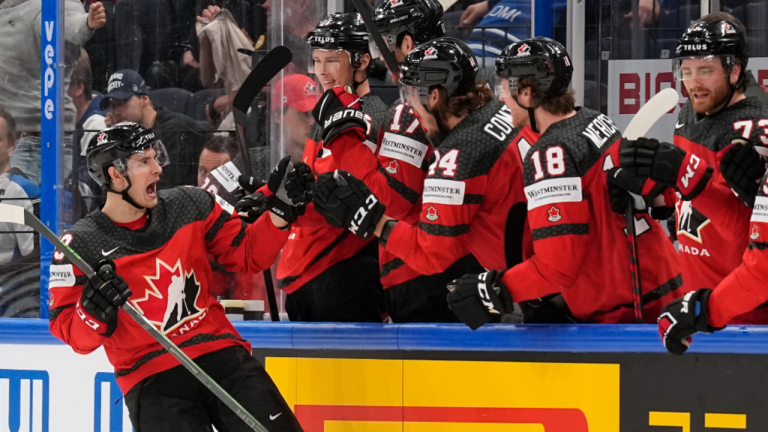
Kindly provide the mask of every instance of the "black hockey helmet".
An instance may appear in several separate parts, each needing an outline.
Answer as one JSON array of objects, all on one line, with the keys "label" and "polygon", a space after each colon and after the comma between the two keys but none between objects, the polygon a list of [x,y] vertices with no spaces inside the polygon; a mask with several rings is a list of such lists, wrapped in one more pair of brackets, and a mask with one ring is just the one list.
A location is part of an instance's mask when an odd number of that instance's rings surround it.
[{"label": "black hockey helmet", "polygon": [[538,85],[539,96],[562,96],[568,91],[573,73],[573,67],[569,55],[563,45],[556,41],[545,37],[537,37],[520,41],[507,46],[496,60],[496,74],[500,79],[507,80],[510,90],[517,89],[517,81],[521,78],[532,78]]},{"label": "black hockey helmet", "polygon": [[[124,199],[133,205],[140,208],[126,193],[131,186],[129,175],[132,169],[129,159],[134,155],[142,153],[151,148],[155,150],[154,158],[160,167],[168,166],[169,160],[168,154],[162,142],[151,129],[145,128],[140,124],[129,122],[124,122],[105,129],[91,139],[88,145],[86,155],[86,162],[89,175],[105,190],[123,195]],[[118,192],[111,189],[108,171],[109,167],[114,167],[128,179],[128,186],[123,192]]]},{"label": "black hockey helmet", "polygon": [[436,0],[387,0],[375,9],[373,19],[379,32],[384,38],[390,51],[396,50],[398,37],[403,33],[407,32],[414,40],[417,45],[442,36],[446,33],[443,18],[443,6]]},{"label": "black hockey helmet", "polygon": [[[444,88],[449,96],[458,91],[462,91],[474,84],[479,69],[473,51],[463,42],[457,39],[448,37],[441,37],[418,46],[406,56],[401,68],[401,74],[399,80],[401,87],[416,87],[420,98],[424,98],[428,95],[430,87],[437,86]],[[426,105],[426,100],[422,99],[421,103]]]},{"label": "black hockey helmet", "polygon": [[[356,70],[361,66],[363,54],[370,54],[369,47],[369,34],[360,15],[356,13],[333,13],[319,22],[315,29],[310,32],[306,39],[310,49],[310,56],[312,51],[317,49],[333,51],[343,50],[349,52],[351,64]],[[313,64],[310,58],[310,70]],[[314,73],[311,69],[309,73]]]},{"label": "black hockey helmet", "polygon": [[737,63],[742,65],[739,80],[735,86],[738,87],[744,80],[749,56],[746,37],[740,26],[727,20],[719,20],[712,22],[697,20],[683,34],[676,44],[676,57],[673,67],[676,79],[685,80],[681,67],[684,59],[695,58],[720,57],[724,69],[728,75]]}]

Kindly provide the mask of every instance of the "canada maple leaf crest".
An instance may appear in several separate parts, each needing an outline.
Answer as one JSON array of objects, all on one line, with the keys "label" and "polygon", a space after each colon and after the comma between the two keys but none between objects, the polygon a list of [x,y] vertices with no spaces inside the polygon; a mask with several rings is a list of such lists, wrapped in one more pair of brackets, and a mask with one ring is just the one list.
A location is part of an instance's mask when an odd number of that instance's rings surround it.
[{"label": "canada maple leaf crest", "polygon": [[424,60],[435,59],[437,59],[438,50],[434,47],[431,47],[424,51]]},{"label": "canada maple leaf crest", "polygon": [[107,135],[107,134],[102,132],[98,137],[97,139],[97,143],[100,144],[106,139]]},{"label": "canada maple leaf crest", "polygon": [[392,160],[389,164],[385,169],[388,173],[392,174],[396,174],[398,171],[399,166],[396,160]]},{"label": "canada maple leaf crest", "polygon": [[304,89],[305,92],[307,96],[312,95],[316,95],[316,88],[314,84],[309,82],[305,84]]},{"label": "canada maple leaf crest", "polygon": [[530,56],[530,51],[531,47],[527,44],[523,43],[517,50],[517,57],[521,57]]},{"label": "canada maple leaf crest", "polygon": [[401,0],[390,0],[390,6],[393,7],[399,6],[403,5],[403,1]]},{"label": "canada maple leaf crest", "polygon": [[165,334],[170,334],[187,322],[200,316],[208,309],[197,306],[201,288],[194,271],[185,271],[179,259],[172,267],[157,257],[155,275],[144,275],[147,285],[143,296],[134,295],[129,301],[154,325]]},{"label": "canada maple leaf crest", "polygon": [[438,219],[437,210],[434,206],[428,206],[427,211],[426,218],[431,221],[437,220]]},{"label": "canada maple leaf crest", "polygon": [[554,206],[553,206],[547,211],[548,215],[547,221],[548,220],[551,222],[556,222],[562,219],[562,217],[560,213],[560,209]]},{"label": "canada maple leaf crest", "polygon": [[751,234],[750,235],[750,239],[755,240],[756,240],[759,238],[760,234],[758,226],[756,224],[752,226]]}]

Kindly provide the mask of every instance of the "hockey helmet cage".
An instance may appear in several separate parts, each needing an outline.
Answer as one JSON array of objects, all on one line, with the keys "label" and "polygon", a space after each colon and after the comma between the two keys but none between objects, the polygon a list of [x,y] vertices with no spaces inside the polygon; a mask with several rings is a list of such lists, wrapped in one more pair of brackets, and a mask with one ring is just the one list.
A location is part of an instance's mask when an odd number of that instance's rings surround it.
[{"label": "hockey helmet cage", "polygon": [[398,35],[408,31],[417,46],[430,40],[444,36],[445,32],[445,26],[443,20],[443,6],[436,0],[386,0],[375,9],[373,19],[379,32],[384,38],[389,49],[393,51],[397,48]]},{"label": "hockey helmet cage", "polygon": [[[306,40],[310,48],[310,54],[315,49],[334,51],[342,50],[350,53],[350,62],[355,69],[359,68],[362,63],[362,56],[369,53],[369,34],[360,15],[356,13],[333,13],[319,22],[315,29],[310,32]],[[310,66],[313,63],[310,58]]]},{"label": "hockey helmet cage", "polygon": [[419,88],[419,93],[423,93],[433,86],[439,86],[445,89],[450,97],[457,91],[461,91],[474,84],[479,68],[473,51],[463,42],[457,39],[448,37],[441,37],[418,46],[407,55],[401,67],[401,74],[399,81],[401,85]]},{"label": "hockey helmet cage", "polygon": [[545,37],[537,37],[520,41],[507,46],[496,60],[496,76],[503,80],[507,80],[511,91],[516,90],[518,80],[522,78],[531,78],[537,83],[540,96],[562,96],[568,91],[573,73],[573,66],[569,55],[563,45],[556,41]]},{"label": "hockey helmet cage", "polygon": [[141,153],[150,148],[155,149],[155,159],[160,167],[167,166],[170,161],[166,150],[161,141],[152,130],[136,123],[124,122],[105,129],[93,137],[88,144],[86,155],[86,160],[88,172],[92,179],[102,187],[107,188],[109,184],[107,180],[109,177],[108,168],[114,166],[121,174],[125,175],[129,173],[129,160],[132,155]]},{"label": "hockey helmet cage", "polygon": [[673,67],[676,79],[680,80],[684,79],[680,70],[683,59],[694,58],[721,57],[723,68],[729,73],[738,60],[742,66],[738,85],[744,80],[749,56],[747,44],[745,35],[739,26],[726,20],[720,20],[713,22],[705,22],[700,20],[693,23],[683,34],[677,43],[675,52],[676,56]]}]

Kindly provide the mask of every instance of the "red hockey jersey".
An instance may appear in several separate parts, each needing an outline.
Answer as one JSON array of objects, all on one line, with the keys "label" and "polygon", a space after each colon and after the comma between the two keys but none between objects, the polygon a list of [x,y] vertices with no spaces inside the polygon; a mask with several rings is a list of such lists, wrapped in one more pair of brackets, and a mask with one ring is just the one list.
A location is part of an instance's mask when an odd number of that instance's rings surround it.
[{"label": "red hockey jersey", "polygon": [[[314,204],[306,205],[305,214],[291,226],[291,231],[281,256],[277,272],[278,286],[288,293],[293,292],[333,265],[358,253],[370,240],[360,239],[346,229],[333,227],[325,222],[324,218],[314,210]],[[308,164],[316,175],[337,169],[332,150],[324,147],[321,142],[321,128],[315,123],[310,131],[310,135],[305,146],[303,161]],[[363,111],[366,115],[366,120],[372,124],[365,143],[367,151],[372,155],[375,150],[379,127],[385,120],[387,107],[377,95],[369,94],[361,98]]]},{"label": "red hockey jersey", "polygon": [[[503,281],[516,302],[539,298],[550,294],[561,293],[575,317],[586,322],[617,323],[634,322],[632,285],[624,217],[611,211],[607,190],[607,172],[617,164],[621,133],[607,116],[582,107],[574,116],[555,123],[539,138],[527,153],[524,163],[525,190],[528,200],[528,223],[532,232],[534,256],[504,273]],[[655,322],[663,305],[681,295],[682,280],[675,251],[658,222],[645,214],[636,218],[636,227],[641,279],[646,322]]]},{"label": "red hockey jersey", "polygon": [[[689,289],[710,288],[715,287],[742,262],[741,256],[747,246],[750,226],[749,221],[751,211],[734,195],[719,171],[718,153],[730,144],[732,139],[741,136],[749,139],[757,146],[768,146],[768,110],[755,98],[746,98],[710,116],[699,116],[687,102],[678,116],[674,138],[674,143],[681,148],[698,156],[714,169],[712,177],[703,191],[691,201],[678,200],[676,206],[677,236],[685,283]],[[768,324],[768,308],[761,308],[744,317],[737,317],[735,323]]]},{"label": "red hockey jersey", "polygon": [[[241,337],[225,316],[224,309],[209,293],[214,282],[208,258],[209,253],[229,271],[254,273],[269,267],[274,261],[289,233],[273,225],[268,214],[249,226],[240,221],[231,205],[199,188],[181,187],[160,191],[158,205],[149,211],[149,223],[144,229],[135,231],[120,227],[99,211],[90,214],[62,236],[62,241],[71,247],[92,267],[105,258],[115,261],[118,275],[123,277],[132,291],[129,302],[192,358],[233,345],[241,345],[250,351],[250,344]],[[115,369],[118,384],[125,393],[144,378],[179,365],[178,361],[169,354],[123,310],[119,311],[116,332],[108,338],[98,335],[77,312],[82,289],[88,278],[60,252],[56,251],[50,269],[50,328],[52,333],[79,353],[87,354],[102,346]]]},{"label": "red hockey jersey", "polygon": [[724,279],[714,290],[710,297],[708,305],[709,313],[709,324],[716,327],[721,327],[731,322],[737,317],[745,314],[768,301],[768,173],[763,178],[749,223],[747,239],[748,244],[742,256],[742,261],[739,266]]},{"label": "red hockey jersey", "polygon": [[424,185],[420,218],[416,226],[400,220],[392,230],[386,245],[386,250],[397,256],[415,270],[423,274],[441,273],[458,259],[472,253],[482,266],[489,269],[503,270],[523,260],[525,242],[525,198],[522,185],[522,157],[535,139],[530,129],[514,129],[509,108],[501,102],[492,101],[480,109],[472,112],[453,129],[435,151]]},{"label": "red hockey jersey", "polygon": [[[332,143],[331,150],[337,168],[348,172],[363,181],[386,207],[386,214],[391,217],[412,224],[418,223],[421,206],[421,198],[429,158],[432,154],[433,149],[419,118],[410,107],[404,104],[395,104],[387,113],[388,122],[381,126],[376,155],[353,137],[341,136]],[[384,288],[400,284],[421,275],[406,265],[402,260],[380,247],[379,260],[381,271],[381,280]]]}]

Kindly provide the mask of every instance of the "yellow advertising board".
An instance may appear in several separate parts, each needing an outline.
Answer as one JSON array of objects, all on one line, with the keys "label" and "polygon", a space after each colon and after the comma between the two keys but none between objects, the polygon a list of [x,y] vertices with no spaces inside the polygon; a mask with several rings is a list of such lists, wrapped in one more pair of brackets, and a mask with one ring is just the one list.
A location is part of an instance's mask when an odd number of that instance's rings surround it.
[{"label": "yellow advertising board", "polygon": [[618,432],[620,427],[620,366],[616,364],[411,360],[354,359],[267,357],[265,366],[307,432],[454,432],[471,430],[481,432]]}]

